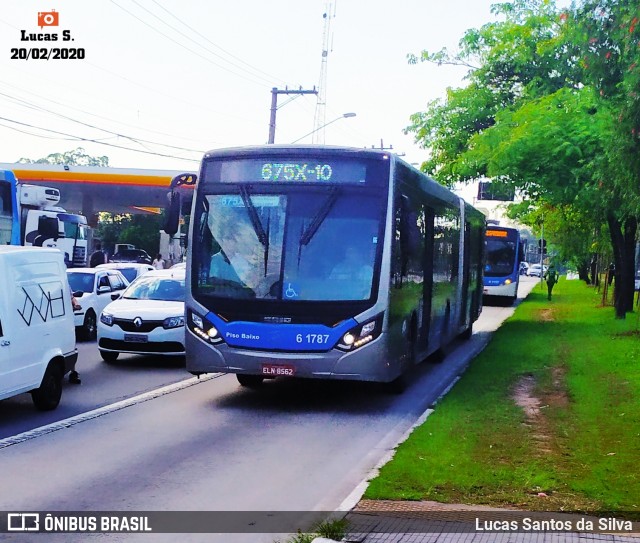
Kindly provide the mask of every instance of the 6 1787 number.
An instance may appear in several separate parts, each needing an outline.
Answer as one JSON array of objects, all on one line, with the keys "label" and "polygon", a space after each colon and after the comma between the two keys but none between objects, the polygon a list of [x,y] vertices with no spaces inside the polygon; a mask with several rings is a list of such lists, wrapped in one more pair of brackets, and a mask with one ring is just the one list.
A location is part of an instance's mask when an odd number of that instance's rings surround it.
[{"label": "6 1787 number", "polygon": [[328,344],[329,340],[329,334],[296,334],[296,342],[300,344],[304,343],[309,344]]}]

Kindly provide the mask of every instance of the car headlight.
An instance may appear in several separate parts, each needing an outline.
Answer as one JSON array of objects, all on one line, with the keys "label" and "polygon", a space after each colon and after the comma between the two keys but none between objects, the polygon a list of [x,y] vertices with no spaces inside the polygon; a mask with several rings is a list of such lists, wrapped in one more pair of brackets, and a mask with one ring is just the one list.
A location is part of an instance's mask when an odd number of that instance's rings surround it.
[{"label": "car headlight", "polygon": [[112,326],[113,324],[113,315],[103,312],[100,316],[100,321],[104,324],[108,326]]},{"label": "car headlight", "polygon": [[372,341],[378,337],[382,331],[383,313],[373,319],[357,326],[346,332],[338,343],[337,348],[344,351],[350,351],[358,348]]},{"label": "car headlight", "polygon": [[185,322],[184,321],[184,316],[178,316],[174,317],[170,317],[163,320],[163,329],[170,329],[184,326]]}]

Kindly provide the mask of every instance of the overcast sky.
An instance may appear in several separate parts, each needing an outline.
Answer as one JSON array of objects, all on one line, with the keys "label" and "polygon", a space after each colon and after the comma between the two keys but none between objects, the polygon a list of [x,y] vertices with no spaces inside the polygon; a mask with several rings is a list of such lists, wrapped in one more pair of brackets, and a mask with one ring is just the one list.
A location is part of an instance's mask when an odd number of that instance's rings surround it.
[{"label": "overcast sky", "polygon": [[[3,0],[0,15],[1,70],[0,83],[0,162],[13,162],[24,156],[35,159],[81,146],[91,155],[107,155],[113,167],[195,170],[204,150],[268,142],[271,88],[310,89],[320,84],[325,13],[329,12],[331,41],[327,58],[327,74],[324,143],[358,147],[391,146],[409,162],[421,162],[427,154],[413,143],[413,136],[402,134],[411,114],[424,109],[428,101],[444,96],[447,86],[461,86],[464,69],[407,63],[406,54],[456,47],[465,30],[479,27],[492,20],[489,0],[399,0],[390,3],[377,0],[270,0],[199,1],[195,0]],[[287,103],[288,96],[279,95],[275,143],[290,143],[314,130],[315,95],[300,96]],[[84,51],[84,59],[19,59],[20,48],[76,48]],[[58,26],[40,26],[39,12],[57,12]],[[56,34],[57,41],[22,41],[23,34]],[[355,117],[341,118],[347,112],[357,113]],[[311,143],[311,136],[300,141]]]}]

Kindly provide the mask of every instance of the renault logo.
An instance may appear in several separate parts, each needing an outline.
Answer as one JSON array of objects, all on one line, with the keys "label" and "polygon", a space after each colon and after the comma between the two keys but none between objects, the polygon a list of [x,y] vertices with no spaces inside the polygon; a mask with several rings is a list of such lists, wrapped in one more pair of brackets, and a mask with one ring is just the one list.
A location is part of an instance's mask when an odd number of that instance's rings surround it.
[{"label": "renault logo", "polygon": [[136,317],[133,321],[133,323],[136,328],[140,328],[141,327],[143,322],[141,318],[140,317]]}]

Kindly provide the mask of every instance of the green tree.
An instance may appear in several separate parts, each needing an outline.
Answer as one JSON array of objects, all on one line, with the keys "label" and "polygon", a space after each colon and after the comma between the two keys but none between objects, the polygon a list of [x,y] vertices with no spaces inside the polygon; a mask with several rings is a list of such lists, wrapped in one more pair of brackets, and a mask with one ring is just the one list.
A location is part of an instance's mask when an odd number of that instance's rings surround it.
[{"label": "green tree", "polygon": [[19,158],[18,163],[50,164],[88,166],[94,166],[107,167],[109,164],[109,160],[107,156],[95,157],[88,155],[82,147],[79,147],[74,150],[61,153],[50,153],[47,157],[35,160],[27,158]]},{"label": "green tree", "polygon": [[95,237],[100,239],[107,250],[112,251],[116,243],[129,243],[148,252],[152,256],[159,252],[159,233],[164,221],[162,215],[151,214],[147,215],[137,214],[115,214],[103,212],[99,214],[98,225],[95,230]]},{"label": "green tree", "polygon": [[[424,113],[415,114],[407,131],[416,133],[416,140],[433,152],[422,167],[444,183],[487,176],[520,190],[535,207],[549,206],[574,221],[581,219],[581,232],[597,232],[601,223],[607,223],[620,272],[617,282],[616,316],[621,316],[632,307],[633,270],[628,263],[633,260],[638,188],[636,172],[619,161],[635,148],[621,141],[621,127],[633,117],[629,112],[638,101],[629,100],[635,69],[630,70],[633,76],[623,75],[624,69],[596,70],[590,56],[607,61],[607,52],[599,51],[604,35],[622,50],[629,39],[622,31],[617,37],[608,34],[598,9],[602,9],[618,23],[633,11],[623,1],[603,0],[586,3],[570,12],[559,12],[551,0],[517,0],[511,3],[498,4],[492,10],[503,19],[466,33],[455,56],[444,50],[434,54],[423,52],[420,59],[430,62],[448,62],[469,66],[467,87],[448,91],[446,100],[431,102]],[[611,85],[621,95],[610,99]],[[636,158],[628,157],[631,164],[639,162]],[[595,31],[603,32],[594,39]]]},{"label": "green tree", "polygon": [[600,106],[610,112],[608,132],[605,142],[605,153],[597,171],[600,190],[609,195],[610,205],[607,210],[606,219],[612,239],[613,254],[616,267],[615,303],[617,317],[623,317],[625,311],[631,311],[633,307],[635,264],[635,244],[637,235],[640,204],[640,98],[638,94],[640,87],[640,35],[638,1],[622,0],[586,0],[573,12],[566,14],[566,33],[581,45],[583,76],[584,83],[596,90]]}]

